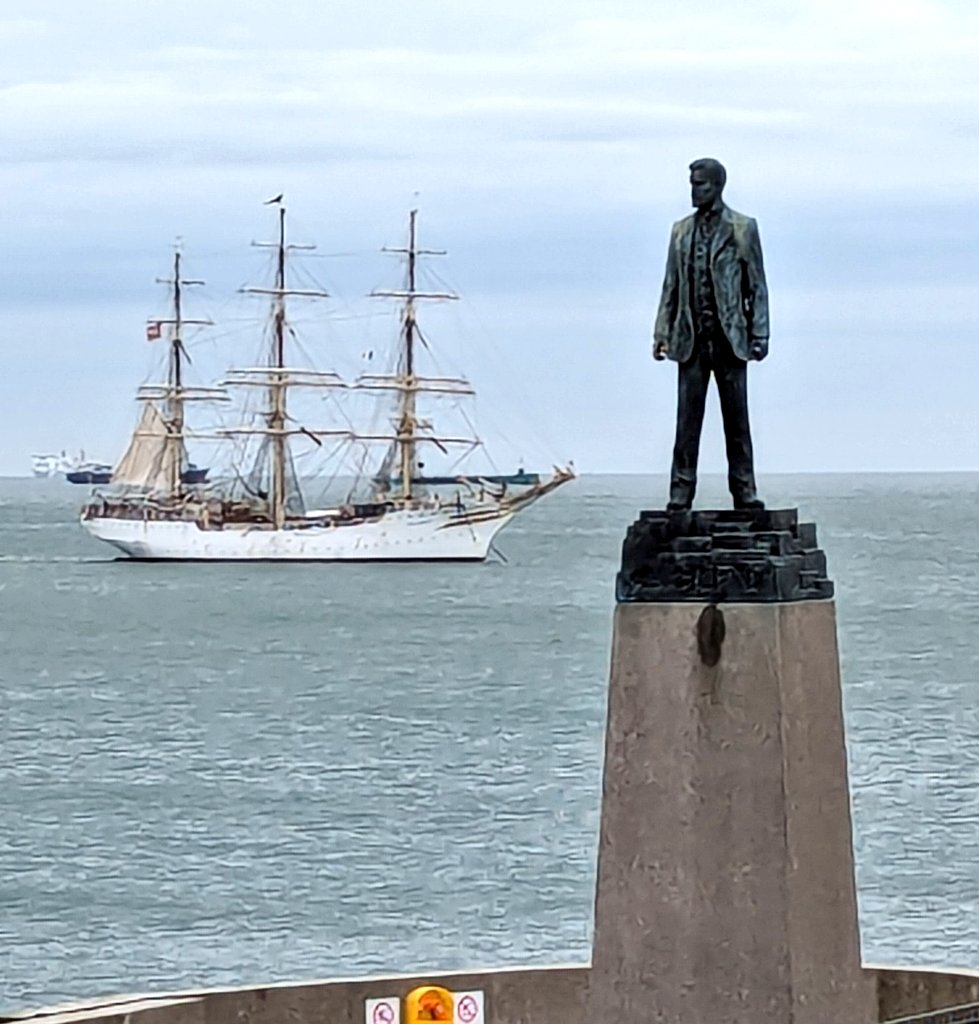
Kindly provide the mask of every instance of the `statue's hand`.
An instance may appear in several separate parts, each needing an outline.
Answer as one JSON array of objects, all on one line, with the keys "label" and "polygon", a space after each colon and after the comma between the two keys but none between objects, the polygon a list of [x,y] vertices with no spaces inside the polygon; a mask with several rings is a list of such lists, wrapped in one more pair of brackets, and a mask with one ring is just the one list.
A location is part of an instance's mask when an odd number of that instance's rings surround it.
[{"label": "statue's hand", "polygon": [[756,338],[752,340],[749,351],[750,358],[757,361],[761,361],[767,356],[769,347],[768,339]]},{"label": "statue's hand", "polygon": [[667,357],[667,343],[663,341],[655,341],[653,347],[652,353],[654,360],[661,361]]}]

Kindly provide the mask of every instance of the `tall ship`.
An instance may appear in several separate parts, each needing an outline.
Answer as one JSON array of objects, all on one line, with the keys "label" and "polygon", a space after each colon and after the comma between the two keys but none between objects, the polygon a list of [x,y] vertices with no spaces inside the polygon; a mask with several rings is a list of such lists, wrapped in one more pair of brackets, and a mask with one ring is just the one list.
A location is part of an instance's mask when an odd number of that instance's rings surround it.
[{"label": "tall ship", "polygon": [[[419,257],[437,252],[417,248],[415,210],[410,215],[407,246],[386,251],[400,254],[407,262],[404,288],[370,294],[400,303],[401,319],[395,368],[392,373],[363,373],[349,381],[332,371],[302,367],[295,358],[296,334],[287,316],[287,302],[327,297],[324,290],[293,287],[287,279],[287,261],[294,247],[286,242],[286,210],[279,198],[277,241],[268,244],[276,254],[273,285],[242,290],[270,299],[270,321],[259,365],[231,369],[218,387],[191,391],[181,384],[181,322],[178,301],[171,346],[171,369],[166,385],[142,390],[143,414],[119,473],[112,480],[122,488],[95,494],[82,511],[82,525],[93,535],[133,559],[212,561],[478,561],[486,559],[497,534],[520,512],[575,477],[572,469],[557,467],[546,480],[526,472],[488,477],[463,472],[428,475],[422,455],[426,450],[473,452],[482,444],[475,436],[440,432],[423,407],[426,400],[449,396],[461,401],[476,394],[466,378],[421,374],[418,349],[427,347],[418,325],[417,308],[425,300],[455,300],[454,293],[419,289],[416,270]],[[213,434],[231,443],[239,457],[228,479],[205,486],[186,484],[181,468],[186,457],[184,407],[189,400],[223,401],[238,393],[235,409],[248,411],[247,396],[261,396],[254,418],[216,429]],[[310,509],[295,464],[299,446],[376,452],[371,469],[366,458],[344,500]],[[319,402],[318,409],[338,410],[337,422],[307,423],[300,416],[293,397],[318,390],[339,401]],[[387,406],[381,425],[359,430],[341,402],[367,398],[377,414],[377,402]]]}]

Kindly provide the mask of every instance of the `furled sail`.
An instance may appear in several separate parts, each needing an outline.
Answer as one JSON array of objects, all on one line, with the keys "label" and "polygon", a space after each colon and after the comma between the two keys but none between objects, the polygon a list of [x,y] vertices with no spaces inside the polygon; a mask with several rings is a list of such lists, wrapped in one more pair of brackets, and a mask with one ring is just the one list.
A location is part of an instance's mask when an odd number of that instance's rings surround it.
[{"label": "furled sail", "polygon": [[379,467],[372,481],[377,492],[382,495],[386,495],[391,490],[391,473],[395,463],[398,449],[398,442],[394,441],[387,449]]},{"label": "furled sail", "polygon": [[[245,492],[249,495],[267,502],[272,490],[272,439],[267,436],[263,438],[248,476],[242,482]],[[290,516],[302,516],[305,512],[305,505],[292,453],[287,447],[283,453],[284,461],[283,473],[285,488],[282,500],[286,514]]]},{"label": "furled sail", "polygon": [[169,436],[166,422],[156,405],[146,401],[142,414],[126,451],[113,471],[111,483],[154,491],[167,491],[172,487],[173,481],[178,480],[184,459],[182,446]]}]

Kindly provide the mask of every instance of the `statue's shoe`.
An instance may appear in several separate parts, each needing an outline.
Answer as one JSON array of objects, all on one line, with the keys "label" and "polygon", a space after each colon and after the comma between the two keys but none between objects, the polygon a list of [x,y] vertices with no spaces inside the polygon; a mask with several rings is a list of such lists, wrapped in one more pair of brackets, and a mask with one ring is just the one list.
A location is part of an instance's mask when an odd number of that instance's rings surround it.
[{"label": "statue's shoe", "polygon": [[735,510],[763,510],[765,507],[764,502],[756,496],[745,496],[734,499],[733,506]]}]

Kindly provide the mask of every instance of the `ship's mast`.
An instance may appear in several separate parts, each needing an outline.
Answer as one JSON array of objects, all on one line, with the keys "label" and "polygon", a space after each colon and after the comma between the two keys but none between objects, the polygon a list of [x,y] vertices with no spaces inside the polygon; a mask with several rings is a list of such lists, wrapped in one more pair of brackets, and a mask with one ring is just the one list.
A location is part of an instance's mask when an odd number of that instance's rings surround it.
[{"label": "ship's mast", "polygon": [[[417,469],[417,451],[419,421],[416,412],[416,399],[419,392],[433,390],[427,381],[418,377],[415,370],[415,340],[418,332],[415,305],[417,299],[458,299],[457,295],[446,292],[423,292],[418,290],[416,283],[416,263],[419,255],[446,255],[444,250],[418,249],[416,239],[417,208],[410,211],[408,248],[384,248],[386,252],[402,253],[407,256],[406,287],[404,291],[374,291],[371,295],[404,298],[402,339],[403,347],[400,371],[396,379],[400,401],[396,427],[396,438],[400,451],[400,471],[402,495],[406,499],[411,500],[413,483]],[[437,388],[444,392],[448,388]],[[470,393],[467,389],[459,393]]]},{"label": "ship's mast", "polygon": [[279,231],[274,306],[274,341],[271,364],[275,372],[270,377],[270,414],[268,424],[271,432],[271,484],[270,507],[273,524],[276,529],[281,529],[285,520],[286,497],[285,490],[286,442],[284,433],[286,412],[286,390],[281,371],[285,368],[284,353],[285,310],[285,208],[280,205],[279,214]]},{"label": "ship's mast", "polygon": [[[306,382],[298,380],[296,371],[288,368],[285,358],[286,312],[286,295],[299,295],[313,297],[328,297],[326,291],[303,289],[289,289],[286,285],[286,255],[288,250],[315,249],[313,245],[286,244],[285,209],[281,196],[268,202],[279,205],[279,236],[277,242],[252,244],[276,249],[276,269],[274,287],[270,289],[253,287],[243,288],[244,292],[271,295],[273,302],[273,336],[265,384],[269,398],[269,406],[266,415],[266,429],[261,432],[270,438],[270,480],[269,509],[273,527],[280,530],[285,523],[287,508],[287,435],[297,432],[287,430],[287,391],[290,385]],[[265,374],[260,374],[257,381],[238,379],[233,383],[244,384],[261,381]],[[312,437],[311,431],[301,431]]]},{"label": "ship's mast", "polygon": [[402,406],[400,419],[397,430],[400,442],[402,487],[405,498],[410,499],[412,495],[412,485],[416,464],[416,448],[415,441],[417,384],[414,371],[415,305],[416,280],[415,276],[416,250],[416,210],[411,210],[410,218],[408,253],[407,290],[404,312],[404,365],[405,387],[402,393]]},{"label": "ship's mast", "polygon": [[182,314],[182,288],[186,286],[204,285],[204,280],[181,278],[181,249],[177,245],[174,254],[173,279],[157,279],[158,283],[170,285],[173,289],[173,319],[161,321],[169,324],[172,328],[168,358],[168,370],[166,391],[167,435],[166,463],[169,475],[168,492],[178,498],[183,490],[182,475],[185,450],[184,431],[185,427],[184,406],[186,396],[183,382],[182,359],[186,355],[183,344],[183,329],[185,325],[210,325],[210,320],[185,320]]}]

